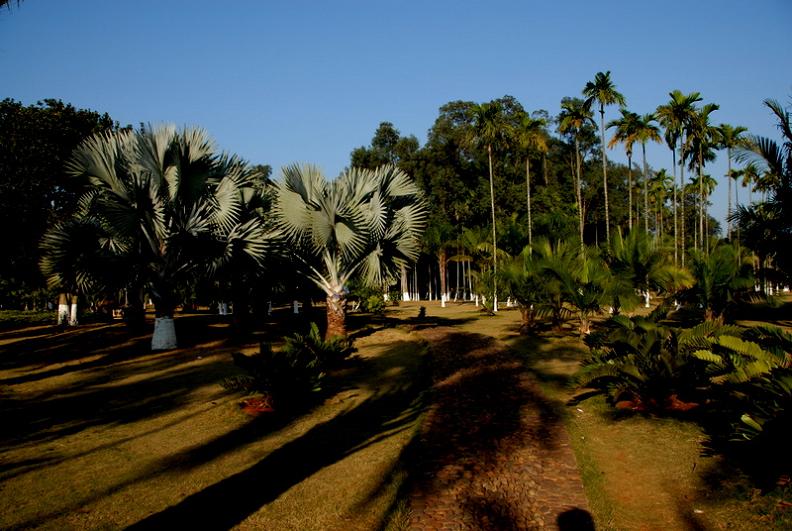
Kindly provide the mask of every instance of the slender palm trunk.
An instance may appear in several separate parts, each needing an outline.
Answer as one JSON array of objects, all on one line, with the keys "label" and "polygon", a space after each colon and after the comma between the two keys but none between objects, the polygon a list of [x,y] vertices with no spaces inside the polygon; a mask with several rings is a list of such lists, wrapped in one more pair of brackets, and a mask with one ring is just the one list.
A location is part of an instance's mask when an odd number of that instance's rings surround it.
[{"label": "slender palm trunk", "polygon": [[325,338],[327,340],[337,337],[346,337],[345,319],[346,315],[346,296],[342,289],[326,297],[327,315],[327,326]]},{"label": "slender palm trunk", "polygon": [[678,224],[677,206],[678,206],[676,171],[676,148],[675,144],[672,150],[673,190],[673,201],[672,212],[674,220],[673,219],[674,241],[674,264],[676,268],[678,264],[678,249],[679,245]]},{"label": "slender palm trunk", "polygon": [[493,245],[493,311],[498,312],[497,295],[497,250],[496,229],[495,214],[494,191],[494,184],[492,162],[492,153],[491,144],[488,144],[487,148],[491,198],[492,229]]},{"label": "slender palm trunk", "polygon": [[680,135],[680,146],[681,144],[680,153],[680,214],[681,250],[681,261],[682,267],[685,267],[686,242],[685,241],[685,229],[686,221],[685,216],[684,167],[685,154],[684,145],[684,135]]},{"label": "slender palm trunk", "polygon": [[577,135],[575,137],[576,172],[576,194],[578,206],[579,226],[579,232],[581,252],[584,250],[584,222],[582,198],[581,185],[581,160]]},{"label": "slender palm trunk", "polygon": [[76,326],[79,324],[78,319],[78,296],[75,294],[71,294],[70,301],[69,326]]},{"label": "slender palm trunk", "polygon": [[607,172],[607,161],[605,147],[604,118],[604,107],[601,103],[600,107],[601,121],[601,144],[603,175],[603,184],[605,208],[605,217],[606,241],[610,245],[609,226],[609,200],[608,195]]},{"label": "slender palm trunk", "polygon": [[408,276],[406,267],[403,263],[400,268],[401,285],[402,293],[402,301],[408,301],[410,300]]},{"label": "slender palm trunk", "polygon": [[526,157],[526,179],[527,201],[527,210],[528,232],[528,240],[529,246],[532,245],[532,230],[531,207],[531,199],[530,176],[530,161],[529,157]]},{"label": "slender palm trunk", "polygon": [[632,182],[632,161],[631,159],[632,153],[628,151],[627,155],[628,161],[628,226],[629,230],[632,230],[633,197],[632,190],[633,187]]},{"label": "slender palm trunk", "polygon": [[697,158],[698,163],[697,166],[699,186],[699,207],[698,232],[700,240],[700,249],[704,252],[704,192],[702,160],[702,150],[700,146]]},{"label": "slender palm trunk", "polygon": [[438,260],[440,280],[440,292],[438,296],[447,298],[446,266],[447,268],[446,252],[445,248],[441,248],[438,253]]},{"label": "slender palm trunk", "polygon": [[731,150],[727,146],[727,171],[728,191],[727,214],[727,238],[731,241],[732,237],[731,230],[732,197],[731,155]]},{"label": "slender palm trunk", "polygon": [[648,235],[649,229],[649,220],[648,193],[648,168],[646,160],[646,143],[642,142],[643,173],[643,180],[644,202],[644,217],[645,231]]}]

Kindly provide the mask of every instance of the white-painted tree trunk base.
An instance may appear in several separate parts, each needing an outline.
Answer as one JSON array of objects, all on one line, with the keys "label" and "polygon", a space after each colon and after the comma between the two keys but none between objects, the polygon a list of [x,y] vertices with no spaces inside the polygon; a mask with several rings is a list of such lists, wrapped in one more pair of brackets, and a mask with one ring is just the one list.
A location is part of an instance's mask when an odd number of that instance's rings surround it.
[{"label": "white-painted tree trunk base", "polygon": [[650,302],[651,296],[649,291],[647,290],[644,294],[645,304],[645,308],[650,308]]},{"label": "white-painted tree trunk base", "polygon": [[273,315],[272,314],[273,309],[272,308],[272,302],[270,301],[268,301],[267,314],[269,316]]},{"label": "white-painted tree trunk base", "polygon": [[299,301],[295,300],[293,302],[293,313],[295,314],[299,314],[300,312],[300,308],[302,305]]},{"label": "white-painted tree trunk base", "polygon": [[69,326],[78,326],[78,305],[74,302],[70,307],[69,322]]},{"label": "white-painted tree trunk base", "polygon": [[475,307],[478,308],[479,306],[479,296],[477,295],[475,295]]},{"label": "white-painted tree trunk base", "polygon": [[441,308],[446,308],[446,295],[441,295]]},{"label": "white-painted tree trunk base", "polygon": [[174,322],[173,318],[167,317],[155,318],[154,333],[153,331],[151,346],[152,350],[167,350],[177,348],[177,341]]},{"label": "white-painted tree trunk base", "polygon": [[407,302],[411,301],[410,300],[410,296],[409,292],[403,292],[402,295],[402,301]]},{"label": "white-painted tree trunk base", "polygon": [[494,295],[493,302],[493,312],[496,313],[498,312],[498,302],[497,295]]},{"label": "white-painted tree trunk base", "polygon": [[69,319],[70,312],[70,308],[68,304],[58,304],[57,325],[62,325],[67,323]]}]

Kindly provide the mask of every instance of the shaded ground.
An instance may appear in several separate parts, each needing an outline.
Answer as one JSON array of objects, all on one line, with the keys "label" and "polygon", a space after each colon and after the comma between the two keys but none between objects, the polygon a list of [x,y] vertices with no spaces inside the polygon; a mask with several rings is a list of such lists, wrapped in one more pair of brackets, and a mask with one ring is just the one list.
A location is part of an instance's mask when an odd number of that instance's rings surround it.
[{"label": "shaded ground", "polygon": [[274,416],[248,417],[238,409],[239,396],[225,391],[219,384],[223,377],[236,373],[229,353],[256,350],[255,344],[243,348],[227,344],[228,324],[215,317],[179,319],[178,326],[184,348],[157,354],[148,353],[148,336],[130,336],[121,325],[83,327],[71,332],[43,335],[33,329],[27,338],[21,331],[0,348],[0,409],[5,426],[0,435],[0,529],[31,528],[182,528],[373,529],[381,525],[401,480],[395,473],[402,449],[411,440],[420,411],[422,343],[405,331],[382,330],[359,339],[360,358],[343,370],[328,376],[328,398],[305,416],[292,420]]},{"label": "shaded ground", "polygon": [[462,332],[455,328],[441,327],[422,331],[420,335],[430,343],[433,382],[430,407],[419,435],[410,469],[412,476],[410,529],[528,529],[555,528],[558,521],[568,529],[591,529],[586,499],[568,436],[561,420],[557,404],[547,399],[527,371],[520,356],[491,336]]}]

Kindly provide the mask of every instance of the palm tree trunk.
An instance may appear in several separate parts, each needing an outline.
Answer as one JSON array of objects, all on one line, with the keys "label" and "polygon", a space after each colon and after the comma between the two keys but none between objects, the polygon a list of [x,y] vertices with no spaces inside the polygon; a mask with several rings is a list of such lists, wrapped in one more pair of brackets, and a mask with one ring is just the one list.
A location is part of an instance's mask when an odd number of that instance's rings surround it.
[{"label": "palm tree trunk", "polygon": [[607,178],[607,162],[605,148],[604,116],[604,107],[601,103],[600,107],[601,121],[601,144],[603,175],[603,184],[605,207],[605,217],[606,239],[607,244],[610,244],[609,229],[609,204]]},{"label": "palm tree trunk", "polygon": [[700,146],[698,156],[698,166],[699,188],[699,228],[700,246],[703,252],[704,250],[704,202],[705,198],[704,193],[704,187],[702,169],[703,171],[702,150]]},{"label": "palm tree trunk", "polygon": [[402,292],[402,301],[409,301],[410,299],[408,278],[406,266],[403,263],[400,267],[401,286]]},{"label": "palm tree trunk", "polygon": [[631,153],[627,153],[628,163],[628,226],[629,230],[632,230],[632,217],[633,207],[632,184],[632,170]]},{"label": "palm tree trunk", "polygon": [[447,298],[446,266],[447,268],[446,252],[445,248],[441,248],[438,253],[438,260],[440,280],[440,289],[439,298]]},{"label": "palm tree trunk", "polygon": [[152,350],[167,350],[177,348],[177,339],[173,317],[174,309],[173,297],[166,286],[160,286],[154,291],[158,294],[154,297],[154,303],[156,315],[154,331],[152,336],[151,347]]},{"label": "palm tree trunk", "polygon": [[346,296],[342,289],[337,292],[327,296],[326,300],[327,312],[327,327],[325,337],[325,341],[336,337],[346,337],[345,319],[346,315]]},{"label": "palm tree trunk", "polygon": [[60,293],[58,297],[57,324],[60,325],[67,325],[69,318],[69,301],[68,294],[64,293]]},{"label": "palm tree trunk", "polygon": [[727,213],[727,238],[731,241],[732,237],[731,232],[731,224],[732,202],[732,177],[730,148],[727,146],[727,172],[728,190]]},{"label": "palm tree trunk", "polygon": [[674,266],[678,266],[678,247],[679,243],[678,232],[678,220],[677,209],[678,203],[677,192],[676,169],[676,147],[675,144],[672,150],[673,188],[673,203],[672,212],[674,219],[673,225],[674,229]]},{"label": "palm tree trunk", "polygon": [[581,187],[581,162],[578,139],[576,134],[575,139],[576,170],[576,194],[578,206],[579,226],[579,232],[581,252],[584,250],[584,226],[583,209]]},{"label": "palm tree trunk", "polygon": [[685,256],[686,252],[685,233],[685,226],[686,224],[684,202],[684,161],[685,157],[684,148],[684,135],[680,135],[680,143],[681,147],[680,154],[680,223],[681,241],[680,239],[681,248],[681,261],[682,267],[685,267]]},{"label": "palm tree trunk", "polygon": [[643,176],[644,194],[644,211],[645,231],[648,235],[649,229],[649,220],[648,193],[648,168],[646,160],[646,151],[645,149],[646,143],[642,141]]},{"label": "palm tree trunk", "polygon": [[531,199],[530,176],[530,160],[528,156],[526,156],[526,179],[527,201],[527,210],[528,232],[528,240],[529,246],[532,245],[532,230],[531,207]]},{"label": "palm tree trunk", "polygon": [[488,154],[489,176],[490,181],[491,203],[492,225],[493,249],[493,312],[498,312],[497,295],[497,251],[496,228],[495,214],[494,191],[494,184],[492,162],[492,151],[491,144],[488,144],[487,149]]},{"label": "palm tree trunk", "polygon": [[72,294],[70,298],[69,326],[76,326],[79,324],[78,319],[78,297],[76,294]]}]

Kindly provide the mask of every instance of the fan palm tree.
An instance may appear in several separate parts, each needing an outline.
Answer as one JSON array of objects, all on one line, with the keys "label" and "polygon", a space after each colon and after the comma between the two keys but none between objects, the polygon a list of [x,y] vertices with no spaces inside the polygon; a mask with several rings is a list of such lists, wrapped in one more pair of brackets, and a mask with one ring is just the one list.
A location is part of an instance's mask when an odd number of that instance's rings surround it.
[{"label": "fan palm tree", "polygon": [[590,107],[586,102],[577,98],[564,98],[561,103],[561,111],[558,116],[558,126],[559,132],[571,134],[574,139],[576,163],[575,188],[577,202],[578,206],[579,228],[580,245],[582,250],[584,244],[583,236],[584,222],[583,207],[581,185],[582,179],[581,158],[579,140],[579,135],[583,127],[587,124],[594,124]]},{"label": "fan palm tree", "polygon": [[80,207],[72,218],[51,228],[42,241],[42,270],[52,286],[76,287],[85,292],[95,289],[126,287],[139,307],[144,290],[151,295],[157,316],[152,342],[152,349],[168,349],[177,346],[173,318],[178,288],[195,279],[216,273],[243,255],[261,265],[272,250],[273,239],[262,219],[245,211],[254,187],[251,171],[243,162],[233,157],[215,155],[212,142],[203,130],[188,128],[178,132],[172,125],[132,132],[126,131],[96,135],[85,140],[76,150],[66,166],[67,172],[88,182],[88,190],[80,200]]},{"label": "fan palm tree", "polygon": [[650,141],[657,142],[661,142],[661,140],[658,127],[652,123],[656,120],[654,114],[650,113],[641,116],[638,121],[635,133],[637,140],[641,143],[642,151],[643,173],[644,203],[644,228],[647,233],[649,229],[648,224],[649,213],[648,204],[648,185],[649,179],[648,168],[646,160],[646,143]]},{"label": "fan palm tree", "polygon": [[523,116],[518,132],[518,138],[521,146],[525,151],[526,177],[527,223],[528,221],[528,245],[532,244],[531,190],[530,169],[530,154],[535,150],[543,154],[547,153],[548,149],[548,139],[546,130],[547,120],[541,117],[535,119],[527,114]]},{"label": "fan palm tree", "polygon": [[637,139],[636,132],[640,117],[637,113],[632,112],[622,107],[621,111],[622,117],[608,123],[607,128],[616,127],[614,135],[608,144],[608,148],[613,148],[618,143],[623,143],[628,162],[628,226],[631,231],[632,227],[633,198],[632,189],[632,165],[633,145]]},{"label": "fan palm tree", "polygon": [[727,169],[728,191],[727,214],[727,237],[731,239],[731,235],[732,193],[732,181],[734,177],[732,174],[732,150],[742,144],[745,139],[741,136],[747,132],[747,128],[740,126],[733,126],[729,124],[723,123],[719,127],[721,144],[720,147],[727,150]]},{"label": "fan palm tree", "polygon": [[510,137],[512,130],[504,118],[503,107],[499,101],[494,100],[490,102],[475,105],[472,110],[472,128],[468,139],[468,143],[486,146],[487,151],[491,202],[492,233],[493,249],[493,278],[495,279],[493,297],[493,311],[498,312],[497,289],[497,236],[495,215],[494,184],[492,156],[493,147]]},{"label": "fan palm tree", "polygon": [[428,213],[419,189],[405,173],[390,164],[373,170],[354,168],[346,171],[333,181],[328,182],[317,167],[309,165],[293,165],[283,169],[283,178],[275,184],[273,209],[277,225],[288,243],[290,251],[302,266],[308,278],[325,292],[327,304],[327,339],[346,335],[346,286],[353,277],[358,277],[368,285],[381,287],[398,278],[400,265],[415,262],[421,247],[420,237],[426,227]]},{"label": "fan palm tree", "polygon": [[609,219],[609,205],[607,179],[607,163],[605,147],[605,133],[604,110],[605,106],[616,104],[622,106],[626,105],[626,100],[622,94],[617,91],[615,85],[610,78],[610,71],[604,72],[597,72],[593,81],[587,82],[582,92],[589,106],[595,102],[599,104],[601,141],[601,150],[603,174],[603,183],[605,211],[606,240],[610,244]]}]

